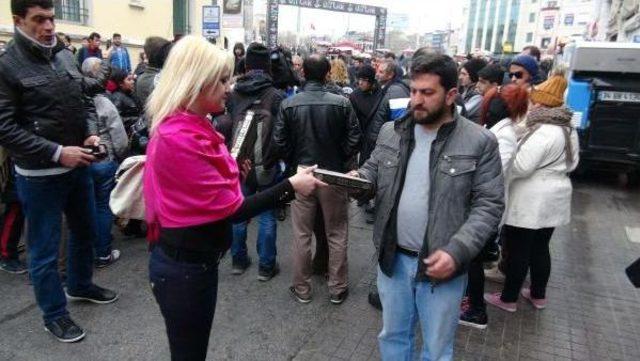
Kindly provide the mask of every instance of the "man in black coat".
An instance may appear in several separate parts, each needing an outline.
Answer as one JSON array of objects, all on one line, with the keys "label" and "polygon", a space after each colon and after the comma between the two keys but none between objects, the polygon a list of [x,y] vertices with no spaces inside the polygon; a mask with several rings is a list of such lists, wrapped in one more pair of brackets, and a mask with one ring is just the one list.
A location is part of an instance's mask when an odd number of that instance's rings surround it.
[{"label": "man in black coat", "polygon": [[[356,113],[360,126],[362,130],[367,129],[375,113],[375,111],[380,100],[381,89],[376,80],[375,75],[375,69],[369,65],[362,65],[359,69],[356,76],[357,82],[357,89],[351,94],[349,98]],[[359,165],[362,165],[368,156],[363,147],[360,154]]]},{"label": "man in black coat", "polygon": [[[327,170],[344,173],[348,170],[349,162],[359,149],[361,134],[360,126],[352,106],[348,99],[328,92],[325,85],[330,66],[329,60],[319,55],[313,55],[304,60],[303,67],[307,82],[304,87],[304,91],[283,101],[274,130],[274,142],[291,167],[316,165]],[[312,196],[297,196],[291,207],[294,238],[293,245],[294,253],[293,258],[294,278],[290,291],[297,301],[303,303],[311,303],[311,237],[315,220],[319,205],[323,214],[329,247],[329,274],[328,285],[331,303],[341,304],[348,295],[347,264],[348,215],[349,196],[343,188],[329,186],[320,189]]]},{"label": "man in black coat", "polygon": [[[250,128],[256,141],[251,150],[250,159],[252,163],[252,168],[243,185],[243,191],[247,196],[262,191],[276,183],[279,174],[278,155],[272,141],[273,127],[285,93],[275,88],[270,72],[271,67],[270,52],[264,45],[257,43],[251,43],[247,49],[244,59],[244,73],[238,79],[227,105],[227,109],[232,122],[232,128],[228,138],[232,140],[250,110],[256,112],[252,119],[255,124]],[[271,209],[260,214],[257,246],[259,257],[258,281],[268,281],[279,273],[279,269],[276,259],[277,224],[275,210]],[[251,262],[248,255],[246,242],[247,234],[247,221],[233,225],[233,240],[231,248],[233,274],[240,275],[248,268]]]},{"label": "man in black coat", "polygon": [[[85,148],[98,146],[95,108],[89,95],[91,86],[81,74],[71,52],[65,49],[64,44],[56,41],[53,2],[49,0],[11,0],[11,9],[15,26],[14,40],[0,56],[0,145],[8,150],[15,165],[17,191],[28,221],[29,271],[34,288],[37,303],[43,313],[45,328],[61,342],[75,342],[84,338],[85,333],[70,317],[66,307],[67,299],[104,304],[116,301],[118,296],[115,292],[96,286],[92,281],[93,259],[93,244],[96,239],[95,198],[87,166],[97,159]],[[70,230],[66,289],[63,289],[57,267],[63,211]]]}]

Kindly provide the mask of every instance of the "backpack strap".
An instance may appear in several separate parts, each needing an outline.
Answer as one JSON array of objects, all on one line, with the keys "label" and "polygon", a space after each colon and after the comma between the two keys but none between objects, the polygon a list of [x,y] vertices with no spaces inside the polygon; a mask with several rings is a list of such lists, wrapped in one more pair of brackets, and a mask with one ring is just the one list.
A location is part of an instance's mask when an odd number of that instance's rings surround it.
[{"label": "backpack strap", "polygon": [[237,160],[244,145],[247,136],[251,127],[255,113],[251,110],[247,110],[247,112],[239,127],[236,128],[233,133],[233,145],[230,153],[233,158]]},{"label": "backpack strap", "polygon": [[[570,135],[573,130],[571,127],[561,126],[563,133],[565,141],[565,145],[564,150],[560,155],[553,160],[537,168],[538,169],[543,169],[557,162],[564,155],[567,157],[565,158],[567,169],[569,169],[573,161],[573,158],[570,154]],[[535,124],[531,129],[519,142],[514,156],[510,159],[509,170],[513,164],[515,160],[517,155],[521,148],[532,135],[540,128],[540,124]]]},{"label": "backpack strap", "polygon": [[516,159],[517,155],[521,148],[529,139],[539,128],[541,126],[537,125],[530,129],[519,142],[518,142],[516,150],[510,160],[507,168],[505,169],[511,169]]}]

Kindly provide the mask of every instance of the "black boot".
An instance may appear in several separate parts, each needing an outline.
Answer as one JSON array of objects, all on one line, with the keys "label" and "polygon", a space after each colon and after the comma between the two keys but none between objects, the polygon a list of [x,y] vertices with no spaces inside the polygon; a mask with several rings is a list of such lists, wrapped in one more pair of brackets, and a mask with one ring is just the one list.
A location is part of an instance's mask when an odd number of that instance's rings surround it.
[{"label": "black boot", "polygon": [[373,306],[375,308],[380,311],[382,311],[382,306],[379,294],[377,291],[371,291],[368,295],[368,300],[369,304]]}]

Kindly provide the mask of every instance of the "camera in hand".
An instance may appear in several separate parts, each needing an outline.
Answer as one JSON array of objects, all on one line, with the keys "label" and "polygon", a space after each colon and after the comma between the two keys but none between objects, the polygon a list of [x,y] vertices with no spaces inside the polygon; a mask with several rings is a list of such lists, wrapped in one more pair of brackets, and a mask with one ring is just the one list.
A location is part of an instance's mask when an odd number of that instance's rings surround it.
[{"label": "camera in hand", "polygon": [[338,186],[349,188],[357,190],[370,190],[372,187],[372,183],[364,179],[347,175],[342,173],[321,169],[315,169],[314,172],[314,176],[318,179],[328,184]]},{"label": "camera in hand", "polygon": [[107,149],[105,144],[100,144],[96,146],[86,146],[85,149],[89,150],[91,155],[93,155],[96,159],[101,160],[107,157]]}]

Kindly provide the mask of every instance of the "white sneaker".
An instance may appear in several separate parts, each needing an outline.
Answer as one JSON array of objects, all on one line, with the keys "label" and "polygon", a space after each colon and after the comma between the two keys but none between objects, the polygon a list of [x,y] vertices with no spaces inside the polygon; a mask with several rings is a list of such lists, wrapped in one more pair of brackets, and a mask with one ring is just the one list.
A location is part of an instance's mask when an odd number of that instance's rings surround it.
[{"label": "white sneaker", "polygon": [[120,250],[115,249],[111,251],[111,254],[105,257],[100,257],[96,258],[95,262],[96,268],[103,268],[109,266],[114,263],[120,258],[121,254]]},{"label": "white sneaker", "polygon": [[487,270],[484,270],[484,274],[486,279],[497,283],[504,283],[505,279],[505,275],[497,268],[499,267],[495,267]]}]

